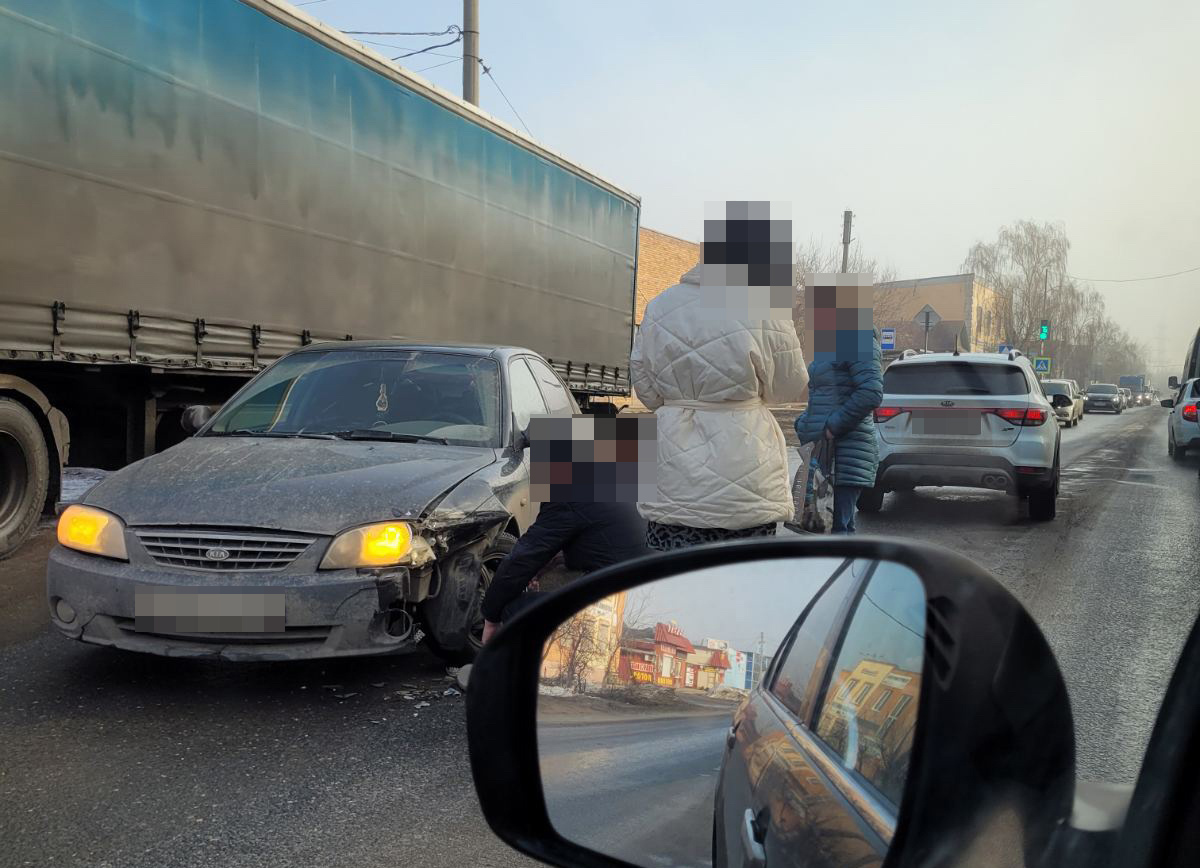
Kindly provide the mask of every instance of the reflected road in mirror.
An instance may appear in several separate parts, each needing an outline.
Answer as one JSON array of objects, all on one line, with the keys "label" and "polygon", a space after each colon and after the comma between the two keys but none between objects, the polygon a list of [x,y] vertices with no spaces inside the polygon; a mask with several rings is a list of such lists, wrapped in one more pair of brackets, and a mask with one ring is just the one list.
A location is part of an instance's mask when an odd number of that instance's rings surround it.
[{"label": "reflected road in mirror", "polygon": [[551,822],[564,838],[642,866],[711,865],[715,796],[733,716],[761,680],[779,646],[813,596],[844,565],[841,559],[771,560],[704,570],[660,581],[599,601],[560,626],[544,646],[538,713],[538,736],[544,789]]}]

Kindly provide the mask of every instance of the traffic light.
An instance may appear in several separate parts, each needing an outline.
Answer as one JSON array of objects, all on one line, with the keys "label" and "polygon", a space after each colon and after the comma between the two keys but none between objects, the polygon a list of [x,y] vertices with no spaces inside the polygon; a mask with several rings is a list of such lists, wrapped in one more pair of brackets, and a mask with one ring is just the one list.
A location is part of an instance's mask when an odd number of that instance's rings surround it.
[{"label": "traffic light", "polygon": [[1041,321],[1039,336],[1039,340],[1044,341],[1049,338],[1049,327],[1050,325],[1049,320],[1045,319]]}]

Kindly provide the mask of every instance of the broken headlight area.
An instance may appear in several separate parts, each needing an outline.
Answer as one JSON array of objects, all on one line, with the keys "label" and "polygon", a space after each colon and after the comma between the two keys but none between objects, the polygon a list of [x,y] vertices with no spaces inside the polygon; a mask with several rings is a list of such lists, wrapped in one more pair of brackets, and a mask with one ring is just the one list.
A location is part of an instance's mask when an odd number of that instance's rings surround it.
[{"label": "broken headlight area", "polygon": [[415,533],[409,522],[392,521],[375,523],[349,529],[337,535],[331,543],[320,564],[319,569],[326,570],[354,568],[376,568],[403,565],[419,566],[434,560],[433,548],[424,537]]}]

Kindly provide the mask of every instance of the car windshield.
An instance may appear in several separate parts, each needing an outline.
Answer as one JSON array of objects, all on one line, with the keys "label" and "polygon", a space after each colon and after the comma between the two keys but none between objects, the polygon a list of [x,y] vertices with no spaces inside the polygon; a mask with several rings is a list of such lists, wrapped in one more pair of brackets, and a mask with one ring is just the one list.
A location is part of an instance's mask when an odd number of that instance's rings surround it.
[{"label": "car windshield", "polygon": [[1110,395],[1117,394],[1118,391],[1116,386],[1108,384],[1094,384],[1089,387],[1089,393],[1094,394],[1101,394]]},{"label": "car windshield", "polygon": [[335,350],[298,352],[277,362],[236,397],[214,418],[205,435],[326,435],[360,439],[421,439],[458,445],[496,447],[499,442],[499,371],[493,359],[421,350]]},{"label": "car windshield", "polygon": [[938,362],[930,363],[895,364],[885,371],[883,381],[885,395],[1013,395],[1028,394],[1029,388],[1025,375],[1018,366],[1003,364],[980,364],[968,362]]}]

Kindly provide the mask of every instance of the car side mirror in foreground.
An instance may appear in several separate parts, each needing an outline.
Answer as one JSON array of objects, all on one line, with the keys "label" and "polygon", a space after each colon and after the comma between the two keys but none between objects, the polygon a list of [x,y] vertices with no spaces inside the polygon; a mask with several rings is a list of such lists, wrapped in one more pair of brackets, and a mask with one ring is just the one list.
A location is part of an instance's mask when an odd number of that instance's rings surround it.
[{"label": "car side mirror in foreground", "polygon": [[1055,407],[1064,407],[1071,406],[1073,402],[1071,398],[1064,394],[1055,394],[1051,400],[1051,404]]},{"label": "car side mirror in foreground", "polygon": [[186,407],[183,411],[180,422],[182,428],[188,435],[193,435],[208,423],[215,414],[214,408],[204,405],[194,405]]},{"label": "car side mirror in foreground", "polygon": [[1179,381],[1178,377],[1174,376],[1170,376],[1168,380],[1168,387],[1171,389],[1179,389]]},{"label": "car side mirror in foreground", "polygon": [[972,863],[1006,849],[1031,866],[1064,846],[1075,796],[1075,741],[1070,706],[1061,673],[1040,630],[1014,597],[977,564],[937,547],[879,540],[824,538],[721,543],[647,557],[601,570],[538,601],[504,626],[476,659],[466,696],[472,770],[483,811],[493,830],[515,848],[551,864],[591,866],[701,864],[719,866],[810,864],[902,866]]},{"label": "car side mirror in foreground", "polygon": [[1173,408],[1175,403],[1173,399],[1167,398],[1169,399],[1163,399],[1159,402],[1161,406],[1167,408]]}]

